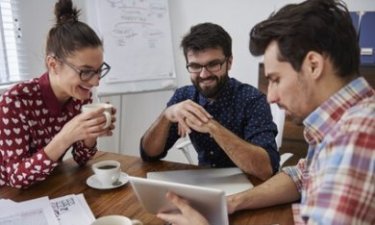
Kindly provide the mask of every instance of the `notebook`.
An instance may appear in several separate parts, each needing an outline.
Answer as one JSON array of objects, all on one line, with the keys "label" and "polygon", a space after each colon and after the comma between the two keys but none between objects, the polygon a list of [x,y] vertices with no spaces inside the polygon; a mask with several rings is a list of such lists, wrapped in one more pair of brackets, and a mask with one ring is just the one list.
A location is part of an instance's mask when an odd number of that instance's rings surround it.
[{"label": "notebook", "polygon": [[147,172],[147,178],[151,179],[169,181],[185,184],[193,185],[197,185],[203,187],[214,188],[219,189],[224,191],[226,196],[247,190],[252,188],[253,184],[249,180],[247,177],[239,168],[235,167],[236,168],[212,168],[206,169],[184,170],[165,171],[159,172]]},{"label": "notebook", "polygon": [[180,196],[188,200],[189,204],[198,211],[208,220],[210,224],[221,225],[229,225],[228,218],[226,200],[224,193],[224,191],[216,189],[183,184],[179,183],[149,179],[129,176],[129,181],[139,201],[146,211],[155,214],[159,212],[170,212],[178,209],[164,197],[169,190]]}]

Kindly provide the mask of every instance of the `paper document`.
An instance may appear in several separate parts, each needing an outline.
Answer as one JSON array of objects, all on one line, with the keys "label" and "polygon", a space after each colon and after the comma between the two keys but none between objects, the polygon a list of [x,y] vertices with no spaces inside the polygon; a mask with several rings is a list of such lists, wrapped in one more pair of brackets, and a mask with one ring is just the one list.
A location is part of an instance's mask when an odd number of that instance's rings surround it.
[{"label": "paper document", "polygon": [[95,218],[87,204],[82,194],[78,195],[69,195],[57,198],[50,200],[51,205],[58,220],[60,225],[67,225],[72,224],[73,220],[75,225],[87,225],[92,223],[95,219]]},{"label": "paper document", "polygon": [[0,217],[0,225],[29,225],[31,220],[33,225],[59,225],[58,221],[50,205],[48,197],[42,197],[35,199],[26,201],[19,203],[11,202],[8,200],[1,200],[0,203],[1,214]]},{"label": "paper document", "polygon": [[43,197],[21,202],[15,202],[8,199],[0,199],[0,206],[1,213],[0,217],[0,225],[27,225],[31,224],[36,225],[69,225],[73,224],[78,225],[90,225],[95,219],[82,193],[78,195],[69,195],[57,198],[51,200],[47,197]]}]

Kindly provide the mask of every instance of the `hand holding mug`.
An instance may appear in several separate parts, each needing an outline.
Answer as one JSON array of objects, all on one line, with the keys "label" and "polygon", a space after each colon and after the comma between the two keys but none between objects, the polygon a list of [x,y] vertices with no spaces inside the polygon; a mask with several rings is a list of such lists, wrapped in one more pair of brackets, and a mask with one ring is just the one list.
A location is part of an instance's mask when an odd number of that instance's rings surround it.
[{"label": "hand holding mug", "polygon": [[96,143],[96,139],[101,136],[106,136],[111,135],[114,128],[114,122],[116,121],[115,114],[116,111],[111,104],[103,103],[98,103],[92,104],[83,105],[81,109],[82,113],[76,116],[64,125],[62,129],[57,136],[61,143],[67,145],[63,148],[68,148],[72,144],[77,141],[84,140],[87,147],[91,146]]},{"label": "hand holding mug", "polygon": [[105,129],[109,127],[112,123],[112,115],[113,107],[111,104],[105,103],[95,103],[91,104],[87,104],[82,106],[82,111],[83,113],[97,110],[100,108],[104,108],[104,110],[103,114],[105,118],[105,123],[103,127]]}]

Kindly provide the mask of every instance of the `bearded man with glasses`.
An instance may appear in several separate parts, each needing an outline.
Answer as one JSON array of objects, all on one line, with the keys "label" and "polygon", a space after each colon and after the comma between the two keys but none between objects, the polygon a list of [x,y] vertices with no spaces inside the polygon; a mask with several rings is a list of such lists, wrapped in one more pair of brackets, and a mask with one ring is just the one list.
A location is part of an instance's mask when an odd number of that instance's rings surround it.
[{"label": "bearded man with glasses", "polygon": [[181,43],[186,61],[186,67],[193,85],[182,87],[177,90],[167,104],[167,107],[141,138],[140,150],[143,161],[151,161],[158,160],[166,156],[168,151],[181,136],[189,135],[192,143],[198,154],[199,165],[216,168],[229,167],[238,167],[246,173],[254,176],[262,180],[266,180],[278,171],[280,159],[275,140],[277,133],[276,125],[272,121],[271,111],[265,95],[249,84],[244,84],[233,78],[230,78],[228,73],[231,68],[233,59],[231,47],[232,43],[230,35],[220,26],[212,23],[203,23],[192,27]]}]

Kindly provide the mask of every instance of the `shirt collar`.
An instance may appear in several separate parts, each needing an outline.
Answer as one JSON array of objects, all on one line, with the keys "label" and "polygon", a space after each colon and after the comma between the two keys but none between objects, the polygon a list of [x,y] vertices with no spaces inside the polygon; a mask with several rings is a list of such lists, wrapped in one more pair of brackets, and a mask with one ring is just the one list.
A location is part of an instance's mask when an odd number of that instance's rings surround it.
[{"label": "shirt collar", "polygon": [[345,111],[363,99],[369,96],[374,95],[374,91],[371,87],[363,77],[359,77],[351,82],[341,89],[327,100],[320,106],[309,115],[303,122],[305,127],[304,131],[304,135],[306,140],[309,144],[318,143],[327,135],[334,126],[341,118]]},{"label": "shirt collar", "polygon": [[232,96],[232,94],[231,93],[233,88],[232,87],[234,82],[233,78],[229,78],[225,84],[219,92],[218,96],[213,100],[211,100],[207,98],[200,93],[199,92],[199,97],[198,101],[200,105],[204,106],[208,104],[220,104],[220,102],[227,101],[226,99],[230,97],[228,96]]},{"label": "shirt collar", "polygon": [[53,91],[51,85],[49,78],[49,74],[48,73],[44,73],[40,78],[39,80],[39,84],[41,89],[42,96],[46,106],[53,116],[54,115],[60,115],[62,111],[64,111],[65,108],[68,112],[74,112],[74,105],[75,99],[71,99],[66,102],[67,103],[61,104],[60,103]]}]

